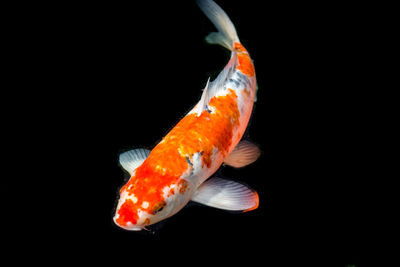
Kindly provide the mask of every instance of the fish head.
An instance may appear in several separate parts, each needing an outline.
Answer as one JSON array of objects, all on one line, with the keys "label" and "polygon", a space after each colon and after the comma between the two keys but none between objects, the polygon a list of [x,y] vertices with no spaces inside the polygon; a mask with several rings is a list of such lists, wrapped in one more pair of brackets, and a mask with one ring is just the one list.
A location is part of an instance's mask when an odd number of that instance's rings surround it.
[{"label": "fish head", "polygon": [[190,200],[191,196],[196,188],[194,184],[187,180],[179,177],[180,173],[176,174],[167,171],[170,169],[159,170],[155,167],[142,164],[135,172],[127,183],[121,188],[119,200],[114,218],[114,222],[120,227],[127,230],[142,230],[147,226],[156,223],[173,215],[181,209]]},{"label": "fish head", "polygon": [[[145,227],[160,221],[172,215],[171,211],[174,204],[160,196],[156,197],[152,193],[147,190],[146,194],[137,194],[125,191],[121,193],[114,218],[113,219],[116,225],[126,230],[139,231],[145,229]],[[170,202],[170,205],[166,204]]]}]

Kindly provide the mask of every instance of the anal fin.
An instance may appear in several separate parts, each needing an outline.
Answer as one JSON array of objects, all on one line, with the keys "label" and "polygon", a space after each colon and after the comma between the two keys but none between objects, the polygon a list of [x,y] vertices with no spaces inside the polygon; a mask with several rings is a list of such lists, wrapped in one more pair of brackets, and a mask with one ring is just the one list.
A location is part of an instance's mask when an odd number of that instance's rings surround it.
[{"label": "anal fin", "polygon": [[238,143],[238,144],[230,154],[225,158],[224,163],[230,166],[237,168],[243,167],[248,165],[254,162],[258,159],[261,154],[261,151],[258,146],[248,141],[245,140]]},{"label": "anal fin", "polygon": [[208,206],[226,210],[239,211],[249,211],[257,208],[259,203],[259,198],[257,192],[246,186],[237,182],[216,177],[213,177],[201,184],[193,196],[191,200]]}]

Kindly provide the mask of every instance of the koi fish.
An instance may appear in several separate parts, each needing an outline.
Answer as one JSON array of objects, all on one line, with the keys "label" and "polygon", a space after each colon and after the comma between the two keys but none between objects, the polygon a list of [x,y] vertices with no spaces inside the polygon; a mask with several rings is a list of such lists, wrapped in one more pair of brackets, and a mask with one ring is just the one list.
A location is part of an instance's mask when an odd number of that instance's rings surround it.
[{"label": "koi fish", "polygon": [[231,51],[230,61],[213,81],[208,80],[200,100],[193,108],[151,151],[141,148],[122,153],[119,158],[120,164],[132,176],[129,180],[120,190],[120,196],[113,221],[120,227],[127,230],[141,230],[150,225],[165,219],[175,214],[185,206],[190,200],[209,206],[221,209],[239,211],[249,211],[257,208],[259,204],[259,197],[256,191],[240,183],[217,177],[211,177],[223,163],[235,167],[243,167],[255,161],[260,156],[260,149],[249,141],[240,141],[248,124],[256,96],[256,81],[254,65],[247,50],[240,42],[233,24],[225,12],[212,0],[197,1],[200,8],[215,26],[218,31],[210,34],[205,38],[209,43],[221,45]]}]

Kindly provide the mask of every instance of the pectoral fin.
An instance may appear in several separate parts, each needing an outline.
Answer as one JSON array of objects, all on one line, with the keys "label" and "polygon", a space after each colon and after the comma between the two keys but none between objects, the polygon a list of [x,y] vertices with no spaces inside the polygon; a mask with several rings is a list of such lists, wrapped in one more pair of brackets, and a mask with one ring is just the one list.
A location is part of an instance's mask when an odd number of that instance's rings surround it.
[{"label": "pectoral fin", "polygon": [[247,211],[255,209],[258,207],[259,199],[257,192],[244,185],[237,182],[216,177],[212,177],[201,185],[192,197],[192,201],[193,201],[209,206],[221,209],[237,211]]},{"label": "pectoral fin", "polygon": [[248,141],[243,140],[239,143],[229,155],[225,158],[224,163],[230,166],[238,168],[246,166],[252,163],[257,160],[261,153],[260,149],[254,144]]},{"label": "pectoral fin", "polygon": [[148,156],[150,154],[150,150],[148,150],[140,148],[141,149],[134,149],[120,154],[119,161],[122,167],[131,175],[133,175],[134,170],[141,165]]}]

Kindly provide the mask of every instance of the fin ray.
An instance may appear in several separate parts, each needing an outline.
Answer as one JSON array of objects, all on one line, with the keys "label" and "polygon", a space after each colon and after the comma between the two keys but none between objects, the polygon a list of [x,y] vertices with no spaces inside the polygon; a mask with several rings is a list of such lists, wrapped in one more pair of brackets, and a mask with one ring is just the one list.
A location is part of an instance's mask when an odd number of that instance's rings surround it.
[{"label": "fin ray", "polygon": [[224,163],[228,165],[236,168],[240,168],[248,165],[254,162],[258,159],[261,154],[261,151],[258,146],[248,141],[244,140],[238,143],[238,144],[229,155],[225,158]]},{"label": "fin ray", "polygon": [[150,150],[139,148],[140,149],[135,149],[122,153],[119,157],[119,161],[122,167],[131,175],[133,175],[134,170],[141,165],[148,156],[150,154]]},{"label": "fin ray", "polygon": [[225,36],[218,32],[212,32],[206,36],[206,41],[210,44],[217,44],[222,46],[229,50],[232,50],[231,41],[226,38]]},{"label": "fin ray", "polygon": [[224,10],[213,1],[211,0],[197,0],[197,4],[206,16],[207,16],[217,29],[220,36],[213,34],[208,38],[206,40],[212,43],[216,43],[228,48],[229,50],[233,50],[233,46],[234,42],[239,42],[239,38],[238,38],[236,30],[232,22]]},{"label": "fin ray", "polygon": [[191,200],[208,206],[209,206],[221,209],[236,211],[246,211],[254,209],[258,207],[259,200],[258,195],[255,191],[244,185],[237,182],[216,177],[212,177],[201,185],[197,190],[193,196]]},{"label": "fin ray", "polygon": [[200,116],[203,111],[205,110],[209,100],[209,85],[210,77],[207,82],[206,86],[203,91],[201,98],[198,104],[197,111],[198,116]]},{"label": "fin ray", "polygon": [[196,111],[199,117],[203,111],[206,110],[207,105],[208,105],[211,98],[215,96],[220,92],[226,89],[225,87],[226,83],[226,82],[233,74],[236,68],[238,60],[237,59],[237,55],[234,51],[230,60],[228,63],[215,79],[211,83],[208,79],[206,87],[204,90],[200,100]]}]

